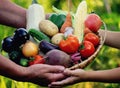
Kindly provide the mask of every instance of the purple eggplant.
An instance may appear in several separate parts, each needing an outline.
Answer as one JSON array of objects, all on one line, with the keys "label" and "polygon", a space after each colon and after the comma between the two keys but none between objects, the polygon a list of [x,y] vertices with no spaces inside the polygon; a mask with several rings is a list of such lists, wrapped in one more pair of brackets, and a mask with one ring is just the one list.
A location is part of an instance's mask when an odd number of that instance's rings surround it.
[{"label": "purple eggplant", "polygon": [[48,42],[44,40],[42,40],[39,45],[40,50],[45,54],[49,51],[55,49],[59,49],[59,47],[58,46]]}]

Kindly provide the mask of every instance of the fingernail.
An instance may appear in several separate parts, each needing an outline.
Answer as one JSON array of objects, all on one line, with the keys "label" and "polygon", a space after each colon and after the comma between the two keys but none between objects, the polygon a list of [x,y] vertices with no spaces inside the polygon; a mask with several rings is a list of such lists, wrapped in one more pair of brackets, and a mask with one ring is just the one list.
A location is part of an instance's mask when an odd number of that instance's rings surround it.
[{"label": "fingernail", "polygon": [[70,70],[67,68],[64,70],[64,74],[65,73]]},{"label": "fingernail", "polygon": [[49,88],[51,87],[51,84],[49,84],[48,87]]},{"label": "fingernail", "polygon": [[64,67],[60,67],[59,69],[60,71],[58,72],[62,72],[66,69]]}]

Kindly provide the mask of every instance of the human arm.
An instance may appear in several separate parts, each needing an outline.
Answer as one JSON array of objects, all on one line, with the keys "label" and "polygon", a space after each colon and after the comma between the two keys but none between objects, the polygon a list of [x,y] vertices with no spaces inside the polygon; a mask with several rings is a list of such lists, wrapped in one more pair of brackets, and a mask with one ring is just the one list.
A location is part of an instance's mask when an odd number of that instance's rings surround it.
[{"label": "human arm", "polygon": [[24,27],[25,29],[26,25],[26,9],[23,8],[19,6],[14,3],[13,3],[9,0],[0,0],[0,24],[1,24],[9,26],[17,28],[22,27]]},{"label": "human arm", "polygon": [[[1,75],[17,80],[22,80],[24,77],[21,76],[27,73],[26,72],[25,68],[18,65],[11,61],[5,57],[1,55],[0,56],[0,75]],[[25,71],[24,72],[24,70],[25,70]]]},{"label": "human arm", "polygon": [[[19,65],[16,64],[10,60],[1,55],[0,56],[0,75],[11,78],[12,79],[19,81],[27,82],[31,82],[42,86],[43,84],[43,86],[47,86],[50,82],[60,79],[63,77],[63,74],[60,72],[63,71],[64,67],[60,66],[54,66],[42,64],[33,65],[28,67],[23,67]],[[26,28],[26,9],[23,8],[13,3],[8,0],[0,0],[0,24],[1,24],[17,28],[22,27]]]},{"label": "human arm", "polygon": [[64,67],[60,66],[54,66],[42,64],[38,64],[27,67],[23,67],[19,65],[16,64],[10,60],[5,57],[1,55],[0,56],[0,75],[13,79],[18,81],[27,82],[31,82],[42,86],[46,86],[52,82],[53,81],[55,81],[64,77],[65,76],[61,73],[64,69]]},{"label": "human arm", "polygon": [[120,32],[110,31],[99,30],[100,35],[104,36],[104,35],[106,31],[106,36],[105,45],[106,45],[116,48],[120,49],[120,37],[119,39],[120,35]]},{"label": "human arm", "polygon": [[[16,28],[20,28],[21,27],[26,28],[26,11],[28,10],[14,3],[9,0],[0,0],[0,24],[2,24],[8,26],[15,27]],[[46,15],[46,19],[48,19],[51,14],[49,13],[47,14]]]},{"label": "human arm", "polygon": [[71,70],[67,69],[64,71],[64,73],[67,77],[67,78],[61,81],[53,82],[49,85],[49,86],[53,88],[59,86],[63,86],[70,85],[81,82],[99,82],[114,83],[119,83],[120,81],[120,67],[112,69],[109,70],[105,70],[93,71],[86,71],[82,69]]}]

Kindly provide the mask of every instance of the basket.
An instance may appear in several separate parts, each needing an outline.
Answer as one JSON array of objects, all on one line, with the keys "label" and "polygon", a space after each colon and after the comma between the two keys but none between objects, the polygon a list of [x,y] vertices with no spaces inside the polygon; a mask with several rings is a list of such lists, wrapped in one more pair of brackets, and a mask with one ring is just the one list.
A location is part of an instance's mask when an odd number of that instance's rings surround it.
[{"label": "basket", "polygon": [[100,43],[98,47],[97,46],[96,50],[93,55],[92,55],[85,60],[77,64],[76,64],[69,68],[71,70],[81,68],[82,69],[89,65],[93,60],[94,62],[94,60],[98,54],[104,44],[106,37],[106,32],[107,28],[105,23],[103,21],[104,31],[105,29],[104,35],[105,36],[103,36],[98,33],[98,34],[100,38]]}]

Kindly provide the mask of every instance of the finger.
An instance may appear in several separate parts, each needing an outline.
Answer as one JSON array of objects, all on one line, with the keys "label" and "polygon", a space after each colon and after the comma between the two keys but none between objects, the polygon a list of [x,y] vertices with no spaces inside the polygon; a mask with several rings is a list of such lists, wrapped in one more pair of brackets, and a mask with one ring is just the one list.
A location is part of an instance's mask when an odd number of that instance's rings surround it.
[{"label": "finger", "polygon": [[63,72],[65,68],[66,67],[60,66],[55,66],[49,65],[47,69],[46,67],[48,73],[49,72],[54,73]]},{"label": "finger", "polygon": [[49,83],[48,88],[64,88],[61,86],[51,86],[51,83],[50,85]]},{"label": "finger", "polygon": [[79,74],[81,70],[79,69],[74,70],[66,69],[64,71],[64,75],[71,76],[78,76],[78,74]]},{"label": "finger", "polygon": [[48,88],[64,88],[60,86],[51,86],[51,83],[50,85],[49,83]]},{"label": "finger", "polygon": [[72,70],[66,69],[64,71],[64,75],[71,76],[72,76],[73,72]]},{"label": "finger", "polygon": [[77,79],[78,81],[77,77],[71,77],[67,78],[61,81],[53,82],[49,85],[51,86],[65,86],[74,84],[76,81]]},{"label": "finger", "polygon": [[47,73],[45,74],[47,78],[48,77],[51,82],[60,80],[66,77],[65,76],[65,75],[61,73]]},{"label": "finger", "polygon": [[47,14],[46,15],[46,19],[47,19],[53,14],[49,13]]}]

